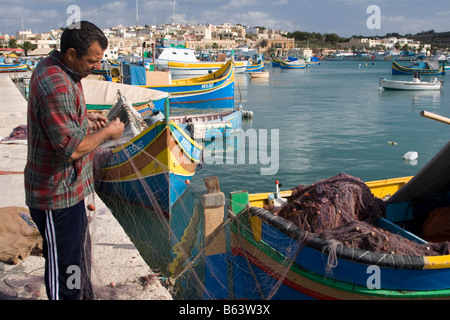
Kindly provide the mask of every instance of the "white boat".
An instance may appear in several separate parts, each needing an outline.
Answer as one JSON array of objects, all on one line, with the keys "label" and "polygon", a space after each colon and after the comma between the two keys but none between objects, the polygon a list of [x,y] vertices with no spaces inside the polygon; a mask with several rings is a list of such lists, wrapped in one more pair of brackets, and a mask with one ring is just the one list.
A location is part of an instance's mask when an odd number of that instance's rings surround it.
[{"label": "white boat", "polygon": [[195,54],[194,50],[186,48],[165,47],[161,48],[156,48],[156,63],[160,66],[166,68],[169,61],[175,62],[190,63],[194,63],[199,62]]},{"label": "white boat", "polygon": [[380,78],[379,83],[379,87],[390,90],[406,90],[413,91],[434,90],[440,90],[444,82],[436,78],[432,78],[431,81],[421,81],[419,76],[415,74],[412,81],[399,81],[389,80],[384,78]]},{"label": "white boat", "polygon": [[256,72],[249,72],[250,77],[253,78],[269,78],[269,72],[267,71],[258,71]]}]

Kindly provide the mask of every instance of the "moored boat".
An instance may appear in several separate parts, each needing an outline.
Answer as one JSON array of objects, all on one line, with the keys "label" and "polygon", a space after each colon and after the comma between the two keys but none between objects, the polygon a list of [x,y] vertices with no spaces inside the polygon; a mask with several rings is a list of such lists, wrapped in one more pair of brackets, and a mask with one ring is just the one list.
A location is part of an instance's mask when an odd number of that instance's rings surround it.
[{"label": "moored boat", "polygon": [[170,105],[173,107],[204,109],[234,108],[234,79],[235,69],[233,61],[228,61],[217,71],[203,76],[192,78],[172,80],[170,84],[143,86],[142,87],[169,93]]},{"label": "moored boat", "polygon": [[[226,62],[192,62],[188,63],[184,62],[176,62],[170,61],[166,63],[169,71],[174,75],[206,75],[219,70]],[[248,61],[234,61],[235,69],[235,73],[241,73],[245,72],[247,67]]]},{"label": "moored boat", "polygon": [[407,74],[412,74],[416,73],[430,75],[445,75],[445,71],[443,66],[439,66],[438,61],[416,61],[411,63],[408,67],[400,65],[397,61],[392,61],[392,75]]},{"label": "moored boat", "polygon": [[262,61],[258,62],[260,63],[255,63],[247,66],[245,70],[247,72],[249,72],[262,71],[264,67],[264,62]]},{"label": "moored boat", "polygon": [[281,64],[282,59],[274,56],[271,58],[272,66],[273,67],[280,67],[280,62]]},{"label": "moored boat", "polygon": [[28,70],[27,63],[25,62],[21,62],[17,63],[0,63],[0,73],[15,72],[25,72]]},{"label": "moored boat", "polygon": [[126,124],[124,133],[120,139],[107,142],[100,146],[94,155],[95,165],[96,189],[97,193],[118,199],[128,203],[132,203],[151,208],[156,211],[170,213],[171,209],[187,188],[187,182],[195,173],[196,168],[200,161],[202,149],[186,132],[175,123],[169,119],[168,100],[166,104],[166,115],[163,121],[144,120],[133,109],[130,102],[120,94],[117,103],[107,112],[108,120],[118,117]]},{"label": "moored boat", "polygon": [[[450,299],[450,258],[445,218],[449,211],[449,173],[450,143],[446,144],[436,156],[413,177],[407,177],[369,182],[363,185],[359,179],[341,174],[318,182],[308,187],[300,186],[290,191],[251,195],[245,192],[232,193],[236,223],[233,233],[238,237],[232,250],[242,265],[234,268],[242,273],[234,277],[241,279],[253,274],[253,278],[239,287],[240,293],[235,298],[312,299]],[[366,218],[356,220],[343,218],[351,211],[343,205],[346,199],[351,199],[350,206],[357,205],[359,200],[366,199],[361,208],[368,209]],[[348,198],[352,179],[355,184],[355,190],[365,190],[366,195]],[[330,222],[330,229],[320,229],[319,225]],[[274,207],[275,199],[285,199],[279,202],[284,206]],[[243,266],[248,263],[253,266],[244,272]],[[342,218],[342,225],[334,222]],[[316,226],[310,230],[307,224]]]},{"label": "moored boat", "polygon": [[287,61],[285,60],[281,61],[280,65],[281,69],[303,69],[307,67],[306,62],[302,59],[298,59],[300,60],[291,61]]},{"label": "moored boat", "polygon": [[137,86],[107,81],[89,79],[85,77],[82,81],[83,89],[86,101],[87,111],[106,112],[114,106],[117,101],[116,94],[118,90],[133,103],[133,107],[140,113],[143,118],[151,115],[153,111],[164,110],[164,103],[169,94],[165,92],[151,89],[151,90]]},{"label": "moored boat", "polygon": [[250,77],[253,78],[269,78],[269,71],[258,71],[254,72],[249,72]]}]

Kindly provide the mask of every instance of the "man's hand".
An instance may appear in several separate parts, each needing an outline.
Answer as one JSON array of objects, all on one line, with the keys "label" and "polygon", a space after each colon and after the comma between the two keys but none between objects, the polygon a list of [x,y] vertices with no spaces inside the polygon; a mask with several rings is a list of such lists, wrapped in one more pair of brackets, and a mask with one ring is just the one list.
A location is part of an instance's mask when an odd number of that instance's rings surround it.
[{"label": "man's hand", "polygon": [[87,118],[88,116],[89,123],[91,128],[95,131],[97,131],[107,126],[107,118],[97,113],[89,112]]},{"label": "man's hand", "polygon": [[121,136],[124,130],[124,123],[122,123],[118,117],[108,123],[106,129],[104,130],[108,130],[109,134],[109,139],[112,140],[119,139]]}]

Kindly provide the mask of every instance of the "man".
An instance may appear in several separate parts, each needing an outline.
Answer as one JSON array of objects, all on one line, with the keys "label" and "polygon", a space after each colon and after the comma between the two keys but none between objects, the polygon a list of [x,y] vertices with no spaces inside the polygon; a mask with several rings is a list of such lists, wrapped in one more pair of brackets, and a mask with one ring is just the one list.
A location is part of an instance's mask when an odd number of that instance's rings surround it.
[{"label": "man", "polygon": [[119,139],[125,126],[117,119],[108,123],[105,117],[88,114],[86,109],[81,80],[93,70],[98,68],[108,43],[102,31],[90,22],[81,21],[79,28],[66,28],[61,37],[61,51],[54,50],[50,55],[39,63],[31,78],[28,105],[28,156],[25,171],[25,186],[26,202],[43,238],[45,265],[45,281],[48,298],[52,300],[65,299],[94,299],[94,294],[89,280],[90,270],[89,253],[90,243],[84,199],[94,191],[93,182],[93,152],[100,144],[109,139]]}]

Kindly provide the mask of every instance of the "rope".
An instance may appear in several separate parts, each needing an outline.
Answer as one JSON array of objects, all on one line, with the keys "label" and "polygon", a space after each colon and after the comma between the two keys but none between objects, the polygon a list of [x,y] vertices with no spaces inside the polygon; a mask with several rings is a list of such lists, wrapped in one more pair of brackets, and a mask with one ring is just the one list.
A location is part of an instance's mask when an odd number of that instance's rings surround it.
[{"label": "rope", "polygon": [[22,171],[0,171],[0,175],[5,175],[20,174],[24,174],[24,172]]}]

